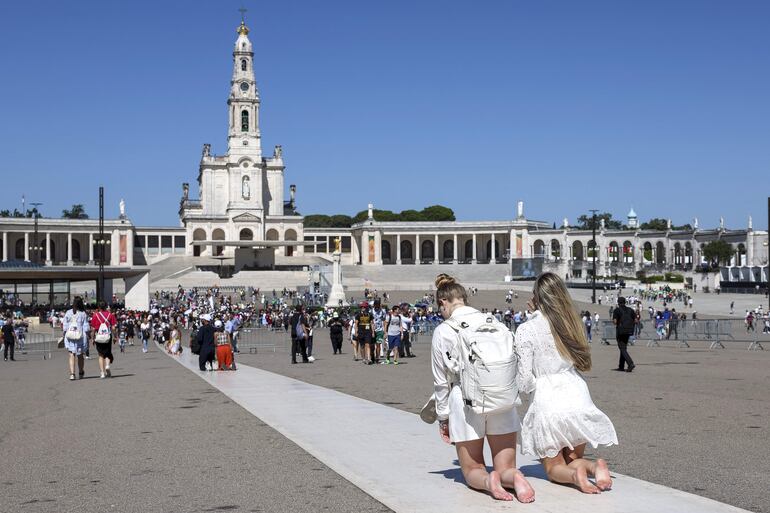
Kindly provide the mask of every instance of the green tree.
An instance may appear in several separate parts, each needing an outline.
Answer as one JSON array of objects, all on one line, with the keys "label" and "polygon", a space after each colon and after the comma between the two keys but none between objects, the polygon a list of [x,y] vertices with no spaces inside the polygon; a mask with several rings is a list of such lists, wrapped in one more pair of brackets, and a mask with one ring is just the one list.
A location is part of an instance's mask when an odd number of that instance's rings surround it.
[{"label": "green tree", "polygon": [[[605,212],[600,214],[596,213],[596,224],[595,228],[598,230],[601,226],[601,220],[604,219],[605,223],[605,228],[610,229],[622,229],[623,225],[620,221],[612,219],[612,214]],[[592,215],[584,215],[577,217],[578,228],[584,230],[593,230],[593,219]]]},{"label": "green tree", "polygon": [[73,204],[70,210],[66,209],[62,211],[62,218],[73,219],[88,219],[89,217],[84,208],[82,204]]},{"label": "green tree", "polygon": [[455,221],[456,219],[452,209],[439,205],[433,205],[423,209],[421,213],[423,217],[422,221]]},{"label": "green tree", "polygon": [[721,263],[728,264],[733,255],[733,249],[731,245],[723,240],[719,239],[705,244],[703,251],[703,256],[710,262],[711,266],[717,266]]},{"label": "green tree", "polygon": [[653,218],[648,221],[641,224],[640,229],[647,230],[666,231],[668,228],[668,222],[666,219],[658,218]]}]

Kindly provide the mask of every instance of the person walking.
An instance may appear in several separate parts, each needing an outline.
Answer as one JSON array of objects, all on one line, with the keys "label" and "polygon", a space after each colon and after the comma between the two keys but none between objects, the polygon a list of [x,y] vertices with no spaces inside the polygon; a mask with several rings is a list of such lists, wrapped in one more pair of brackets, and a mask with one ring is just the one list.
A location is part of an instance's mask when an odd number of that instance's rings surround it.
[{"label": "person walking", "polygon": [[344,334],[344,323],[340,317],[338,311],[333,311],[332,318],[329,322],[328,325],[333,350],[333,354],[342,354],[342,345]]},{"label": "person walking", "polygon": [[147,354],[149,341],[152,335],[152,325],[150,316],[149,314],[145,316],[140,325],[140,336],[142,343],[142,352]]},{"label": "person walking", "polygon": [[291,361],[293,365],[297,363],[296,357],[299,352],[301,356],[303,364],[309,362],[307,354],[306,343],[307,332],[306,327],[306,323],[302,305],[297,305],[295,311],[290,320],[292,345],[291,350]]},{"label": "person walking", "polygon": [[16,334],[14,329],[12,316],[10,312],[5,313],[5,321],[0,330],[2,337],[4,361],[8,361],[8,354],[10,349],[10,360],[15,362],[14,354],[16,342]]},{"label": "person walking", "polygon": [[365,364],[371,365],[376,363],[376,350],[374,340],[374,333],[372,316],[369,310],[368,303],[364,302],[355,317],[355,321],[357,332],[357,339],[360,353]]},{"label": "person walking", "polygon": [[214,339],[216,347],[216,359],[218,363],[218,370],[234,370],[233,354],[230,335],[226,330],[221,320],[217,319],[214,323],[214,327],[215,331],[214,335]]},{"label": "person walking", "polygon": [[[549,479],[554,482],[574,485],[584,493],[594,494],[611,489],[612,481],[607,464],[603,459],[593,461],[583,458],[586,445],[590,443],[591,447],[618,445],[617,435],[610,419],[593,404],[585,381],[578,372],[588,372],[591,368],[591,354],[585,331],[564,283],[556,274],[545,272],[536,279],[531,302],[533,313],[529,321],[522,325],[515,335],[515,346],[518,357],[516,383],[520,392],[533,394],[529,408],[522,423],[521,444],[522,452],[539,458]],[[595,478],[595,485],[588,480],[589,475]]]},{"label": "person walking", "polygon": [[69,380],[75,380],[75,368],[77,361],[78,376],[81,380],[84,376],[84,358],[88,345],[88,338],[89,324],[84,305],[83,300],[80,296],[76,296],[73,300],[72,307],[65,313],[62,324],[65,349],[70,353],[68,359],[70,374]]},{"label": "person walking", "polygon": [[[472,407],[466,407],[457,374],[449,369],[453,363],[449,355],[456,354],[456,349],[460,341],[458,332],[446,322],[442,322],[434,331],[431,346],[436,418],[439,422],[439,435],[444,442],[454,444],[464,479],[469,487],[487,492],[496,500],[512,501],[515,497],[505,489],[514,489],[517,500],[528,503],[534,501],[534,490],[516,466],[516,445],[517,433],[520,429],[520,421],[515,408],[485,414],[477,413]],[[467,305],[467,290],[453,278],[441,273],[436,279],[436,300],[440,314],[446,320],[451,320],[459,325],[468,321],[473,321],[484,314]],[[484,448],[485,438],[489,443],[493,460],[493,470],[488,473],[484,459]]]},{"label": "person walking", "polygon": [[215,351],[214,328],[211,323],[211,314],[204,314],[200,316],[203,325],[197,330],[197,342],[199,350],[199,369],[202,371],[213,370],[213,363]]},{"label": "person walking", "polygon": [[105,301],[101,300],[97,306],[97,310],[91,318],[90,325],[90,330],[92,341],[97,349],[99,366],[101,371],[100,378],[110,377],[111,373],[110,366],[114,360],[112,352],[112,346],[115,342],[117,321],[114,315],[107,309]]},{"label": "person walking", "polygon": [[627,351],[628,343],[630,337],[634,332],[634,328],[636,315],[632,308],[626,307],[626,299],[623,297],[618,297],[618,307],[614,310],[612,318],[616,328],[616,339],[619,351],[619,364],[616,370],[621,371],[632,372],[635,367],[634,363]]},{"label": "person walking", "polygon": [[385,354],[385,362],[386,364],[390,363],[390,351],[393,355],[393,364],[398,365],[404,328],[399,311],[400,310],[398,305],[392,307],[391,313],[388,316],[385,323],[385,327],[387,336],[388,353]]}]

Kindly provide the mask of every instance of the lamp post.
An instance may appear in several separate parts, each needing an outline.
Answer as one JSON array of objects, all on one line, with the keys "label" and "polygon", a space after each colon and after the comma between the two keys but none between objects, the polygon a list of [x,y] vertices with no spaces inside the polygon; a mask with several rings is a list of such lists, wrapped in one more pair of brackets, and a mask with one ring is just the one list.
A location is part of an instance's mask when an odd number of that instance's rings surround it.
[{"label": "lamp post", "polygon": [[33,243],[29,248],[33,253],[33,263],[37,264],[39,261],[40,252],[42,251],[42,246],[39,245],[38,234],[38,226],[39,212],[38,207],[44,203],[38,202],[31,202],[30,205],[33,206],[34,229],[33,236]]},{"label": "lamp post", "polygon": [[97,237],[93,242],[98,253],[99,273],[97,285],[97,290],[96,294],[97,298],[97,303],[103,299],[104,285],[105,278],[104,275],[104,268],[105,254],[106,250],[110,248],[111,241],[106,239],[104,235],[104,188],[99,186],[99,232]]},{"label": "lamp post", "polygon": [[592,303],[595,304],[596,302],[596,215],[597,209],[592,209],[588,210],[592,213],[592,280]]}]

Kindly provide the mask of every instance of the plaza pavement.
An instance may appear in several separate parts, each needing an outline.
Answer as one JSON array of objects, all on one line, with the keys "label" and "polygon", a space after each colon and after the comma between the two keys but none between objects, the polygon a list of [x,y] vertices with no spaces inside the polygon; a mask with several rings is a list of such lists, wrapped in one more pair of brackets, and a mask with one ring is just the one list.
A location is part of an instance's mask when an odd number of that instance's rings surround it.
[{"label": "plaza pavement", "polygon": [[117,354],[112,378],[99,380],[96,360],[86,361],[87,379],[69,382],[65,351],[58,350],[51,361],[19,355],[17,362],[0,362],[0,461],[0,512],[85,513],[209,512],[216,511],[265,512],[380,512],[389,510],[355,486],[155,348],[145,355],[134,345],[127,354]]}]

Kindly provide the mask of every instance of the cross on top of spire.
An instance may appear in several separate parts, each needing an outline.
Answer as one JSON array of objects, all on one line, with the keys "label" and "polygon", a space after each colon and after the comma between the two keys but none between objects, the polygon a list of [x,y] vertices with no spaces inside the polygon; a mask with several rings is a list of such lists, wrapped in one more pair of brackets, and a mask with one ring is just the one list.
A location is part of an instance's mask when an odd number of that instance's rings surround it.
[{"label": "cross on top of spire", "polygon": [[242,20],[240,25],[237,29],[237,33],[240,35],[248,35],[249,31],[248,27],[245,24],[245,14],[248,10],[244,7],[240,7],[238,10],[241,14],[241,16]]}]

